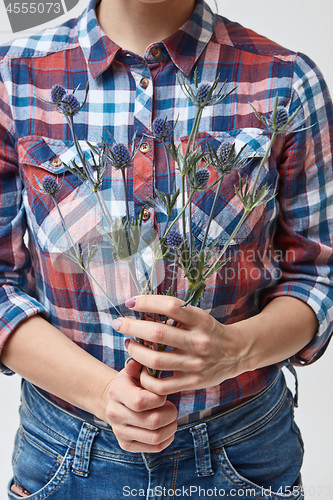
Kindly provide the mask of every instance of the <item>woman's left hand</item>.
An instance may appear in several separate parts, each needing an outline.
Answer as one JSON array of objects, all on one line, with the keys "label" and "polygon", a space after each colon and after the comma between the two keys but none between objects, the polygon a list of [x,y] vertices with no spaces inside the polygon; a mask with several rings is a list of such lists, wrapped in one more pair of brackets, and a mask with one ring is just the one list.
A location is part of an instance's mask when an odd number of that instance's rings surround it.
[{"label": "woman's left hand", "polygon": [[187,390],[194,390],[214,386],[229,378],[234,377],[247,370],[246,361],[249,347],[242,342],[239,335],[235,335],[233,325],[222,325],[209,314],[197,307],[189,305],[182,307],[183,301],[174,297],[159,295],[143,295],[129,300],[124,304],[132,310],[149,314],[154,313],[164,315],[177,322],[177,326],[151,321],[146,321],[130,318],[120,318],[112,322],[113,328],[125,335],[140,338],[153,343],[162,344],[173,347],[172,351],[155,351],[131,339],[127,347],[130,356],[144,366],[163,371],[172,371],[173,375],[169,377],[158,379],[149,375],[145,368],[142,372],[140,382],[144,388],[157,394],[164,395]]}]

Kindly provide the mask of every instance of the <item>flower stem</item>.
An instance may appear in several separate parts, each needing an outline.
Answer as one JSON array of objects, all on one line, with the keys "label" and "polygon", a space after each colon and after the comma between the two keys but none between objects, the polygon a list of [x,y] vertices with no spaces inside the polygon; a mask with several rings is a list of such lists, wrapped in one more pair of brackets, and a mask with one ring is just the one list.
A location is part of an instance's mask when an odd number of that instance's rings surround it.
[{"label": "flower stem", "polygon": [[260,163],[258,169],[257,173],[255,177],[251,193],[251,198],[253,201],[254,197],[257,183],[262,169],[271,151],[273,145],[277,136],[277,132],[275,131],[274,131],[270,140],[267,150]]},{"label": "flower stem", "polygon": [[[79,266],[97,286],[115,310],[117,314],[123,316],[119,309],[117,308],[108,295],[86,267],[82,261],[82,257],[77,250],[77,245],[75,244],[71,234],[64,219],[59,206],[54,196],[52,198],[59,215],[65,236],[71,246],[73,246],[75,254],[75,258],[74,262],[76,262]],[[68,254],[67,257],[73,260]]]},{"label": "flower stem", "polygon": [[204,239],[201,246],[201,250],[203,250],[205,246],[209,231],[212,220],[215,210],[219,194],[220,191],[223,178],[223,176],[222,176],[219,181],[216,192],[212,207],[211,209],[207,227],[205,233]]},{"label": "flower stem", "polygon": [[[187,156],[191,148],[194,149],[195,145],[195,141],[198,131],[199,126],[201,119],[203,109],[198,108],[190,134],[184,156],[184,164],[186,165],[187,160]],[[185,191],[186,187],[185,180],[185,173],[183,173],[181,181],[182,200],[182,204],[183,208],[185,204]],[[186,222],[185,211],[183,211],[182,221],[183,235],[184,241],[186,238]],[[191,213],[189,219],[191,226]]]},{"label": "flower stem", "polygon": [[122,171],[122,175],[124,190],[125,199],[126,211],[126,217],[128,223],[130,219],[129,212],[129,205],[128,200],[127,185],[126,181],[125,168],[122,168],[121,171]]},{"label": "flower stem", "polygon": [[165,153],[167,167],[168,179],[168,193],[170,194],[172,193],[171,176],[171,170],[170,166],[169,153],[166,145],[165,140],[163,140],[163,144]]},{"label": "flower stem", "polygon": [[[244,212],[236,227],[224,245],[221,251],[218,256],[215,260],[216,264],[219,261],[226,251],[230,244],[233,239],[242,225],[249,213],[250,213],[251,209],[247,208],[243,210],[245,211]],[[206,272],[203,276],[203,279],[206,279]],[[208,272],[211,272],[211,269],[209,269]]]},{"label": "flower stem", "polygon": [[111,230],[112,224],[112,218],[106,206],[105,202],[103,198],[100,194],[95,188],[94,176],[90,164],[86,160],[81,147],[74,130],[73,116],[66,116],[67,122],[69,126],[73,140],[75,148],[81,161],[82,167],[87,177],[89,188],[93,191],[102,212],[106,221],[109,230]]},{"label": "flower stem", "polygon": [[164,237],[166,237],[169,232],[174,225],[177,221],[184,213],[193,196],[194,192],[194,190],[192,190],[188,199],[185,204],[185,205],[182,206],[182,210],[180,211],[176,217],[172,222],[165,232]]}]

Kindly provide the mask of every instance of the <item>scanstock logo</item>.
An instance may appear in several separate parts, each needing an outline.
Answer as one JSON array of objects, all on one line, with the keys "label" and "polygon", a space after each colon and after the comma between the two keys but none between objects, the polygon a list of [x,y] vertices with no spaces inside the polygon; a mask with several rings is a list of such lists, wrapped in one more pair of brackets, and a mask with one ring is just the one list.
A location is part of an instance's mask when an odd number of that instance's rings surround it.
[{"label": "scanstock logo", "polygon": [[11,27],[13,33],[36,27],[54,19],[68,12],[78,4],[80,0],[53,0],[17,1],[3,0],[7,13]]}]

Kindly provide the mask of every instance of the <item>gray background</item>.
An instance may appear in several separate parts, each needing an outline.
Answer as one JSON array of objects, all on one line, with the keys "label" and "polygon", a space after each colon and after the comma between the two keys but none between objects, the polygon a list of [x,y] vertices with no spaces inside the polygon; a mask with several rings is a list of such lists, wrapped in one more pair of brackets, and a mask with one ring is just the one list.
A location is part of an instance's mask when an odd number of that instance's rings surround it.
[{"label": "gray background", "polygon": [[[332,33],[333,5],[332,0],[217,0],[218,8],[221,14],[246,26],[296,51],[304,52],[313,59],[324,73],[332,94],[333,90],[333,70],[332,59],[333,37]],[[300,387],[299,400],[299,407],[296,411],[296,420],[302,431],[305,444],[305,457],[303,471],[303,481],[307,492],[306,499],[333,499],[333,483],[331,450],[333,438],[332,422],[333,401],[331,384],[333,372],[333,349],[330,345],[323,357],[312,366],[297,369]],[[6,486],[11,476],[10,462],[14,436],[18,423],[18,414],[20,378],[16,375],[12,377],[0,376],[0,399],[1,417],[0,440],[0,500],[6,499]],[[34,33],[45,26],[57,24],[80,13],[87,4],[89,0],[61,0],[64,10],[69,10],[71,6],[75,6],[71,11],[51,22],[28,31]],[[6,42],[24,33],[13,33],[2,0],[0,0],[0,43]],[[294,380],[286,375],[292,389]],[[213,0],[208,0],[209,4],[215,8]]]}]

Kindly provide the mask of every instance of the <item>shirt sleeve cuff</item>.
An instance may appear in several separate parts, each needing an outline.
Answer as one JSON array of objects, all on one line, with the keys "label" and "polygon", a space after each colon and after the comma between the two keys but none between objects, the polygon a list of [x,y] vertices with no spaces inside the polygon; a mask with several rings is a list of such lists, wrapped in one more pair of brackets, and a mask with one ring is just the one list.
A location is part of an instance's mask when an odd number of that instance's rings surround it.
[{"label": "shirt sleeve cuff", "polygon": [[328,345],[332,333],[333,315],[332,297],[328,297],[327,288],[318,283],[315,289],[305,283],[289,282],[277,284],[273,289],[263,294],[262,306],[266,305],[271,299],[281,296],[291,296],[301,300],[310,306],[316,315],[318,320],[318,329],[312,340],[300,351],[290,358],[291,363],[298,366],[311,364],[321,357]]},{"label": "shirt sleeve cuff", "polygon": [[0,303],[0,372],[6,375],[12,375],[14,372],[1,363],[1,355],[5,342],[18,325],[28,318],[38,314],[47,314],[47,311],[43,305],[34,298],[21,291],[18,287],[5,285],[1,288]]}]

